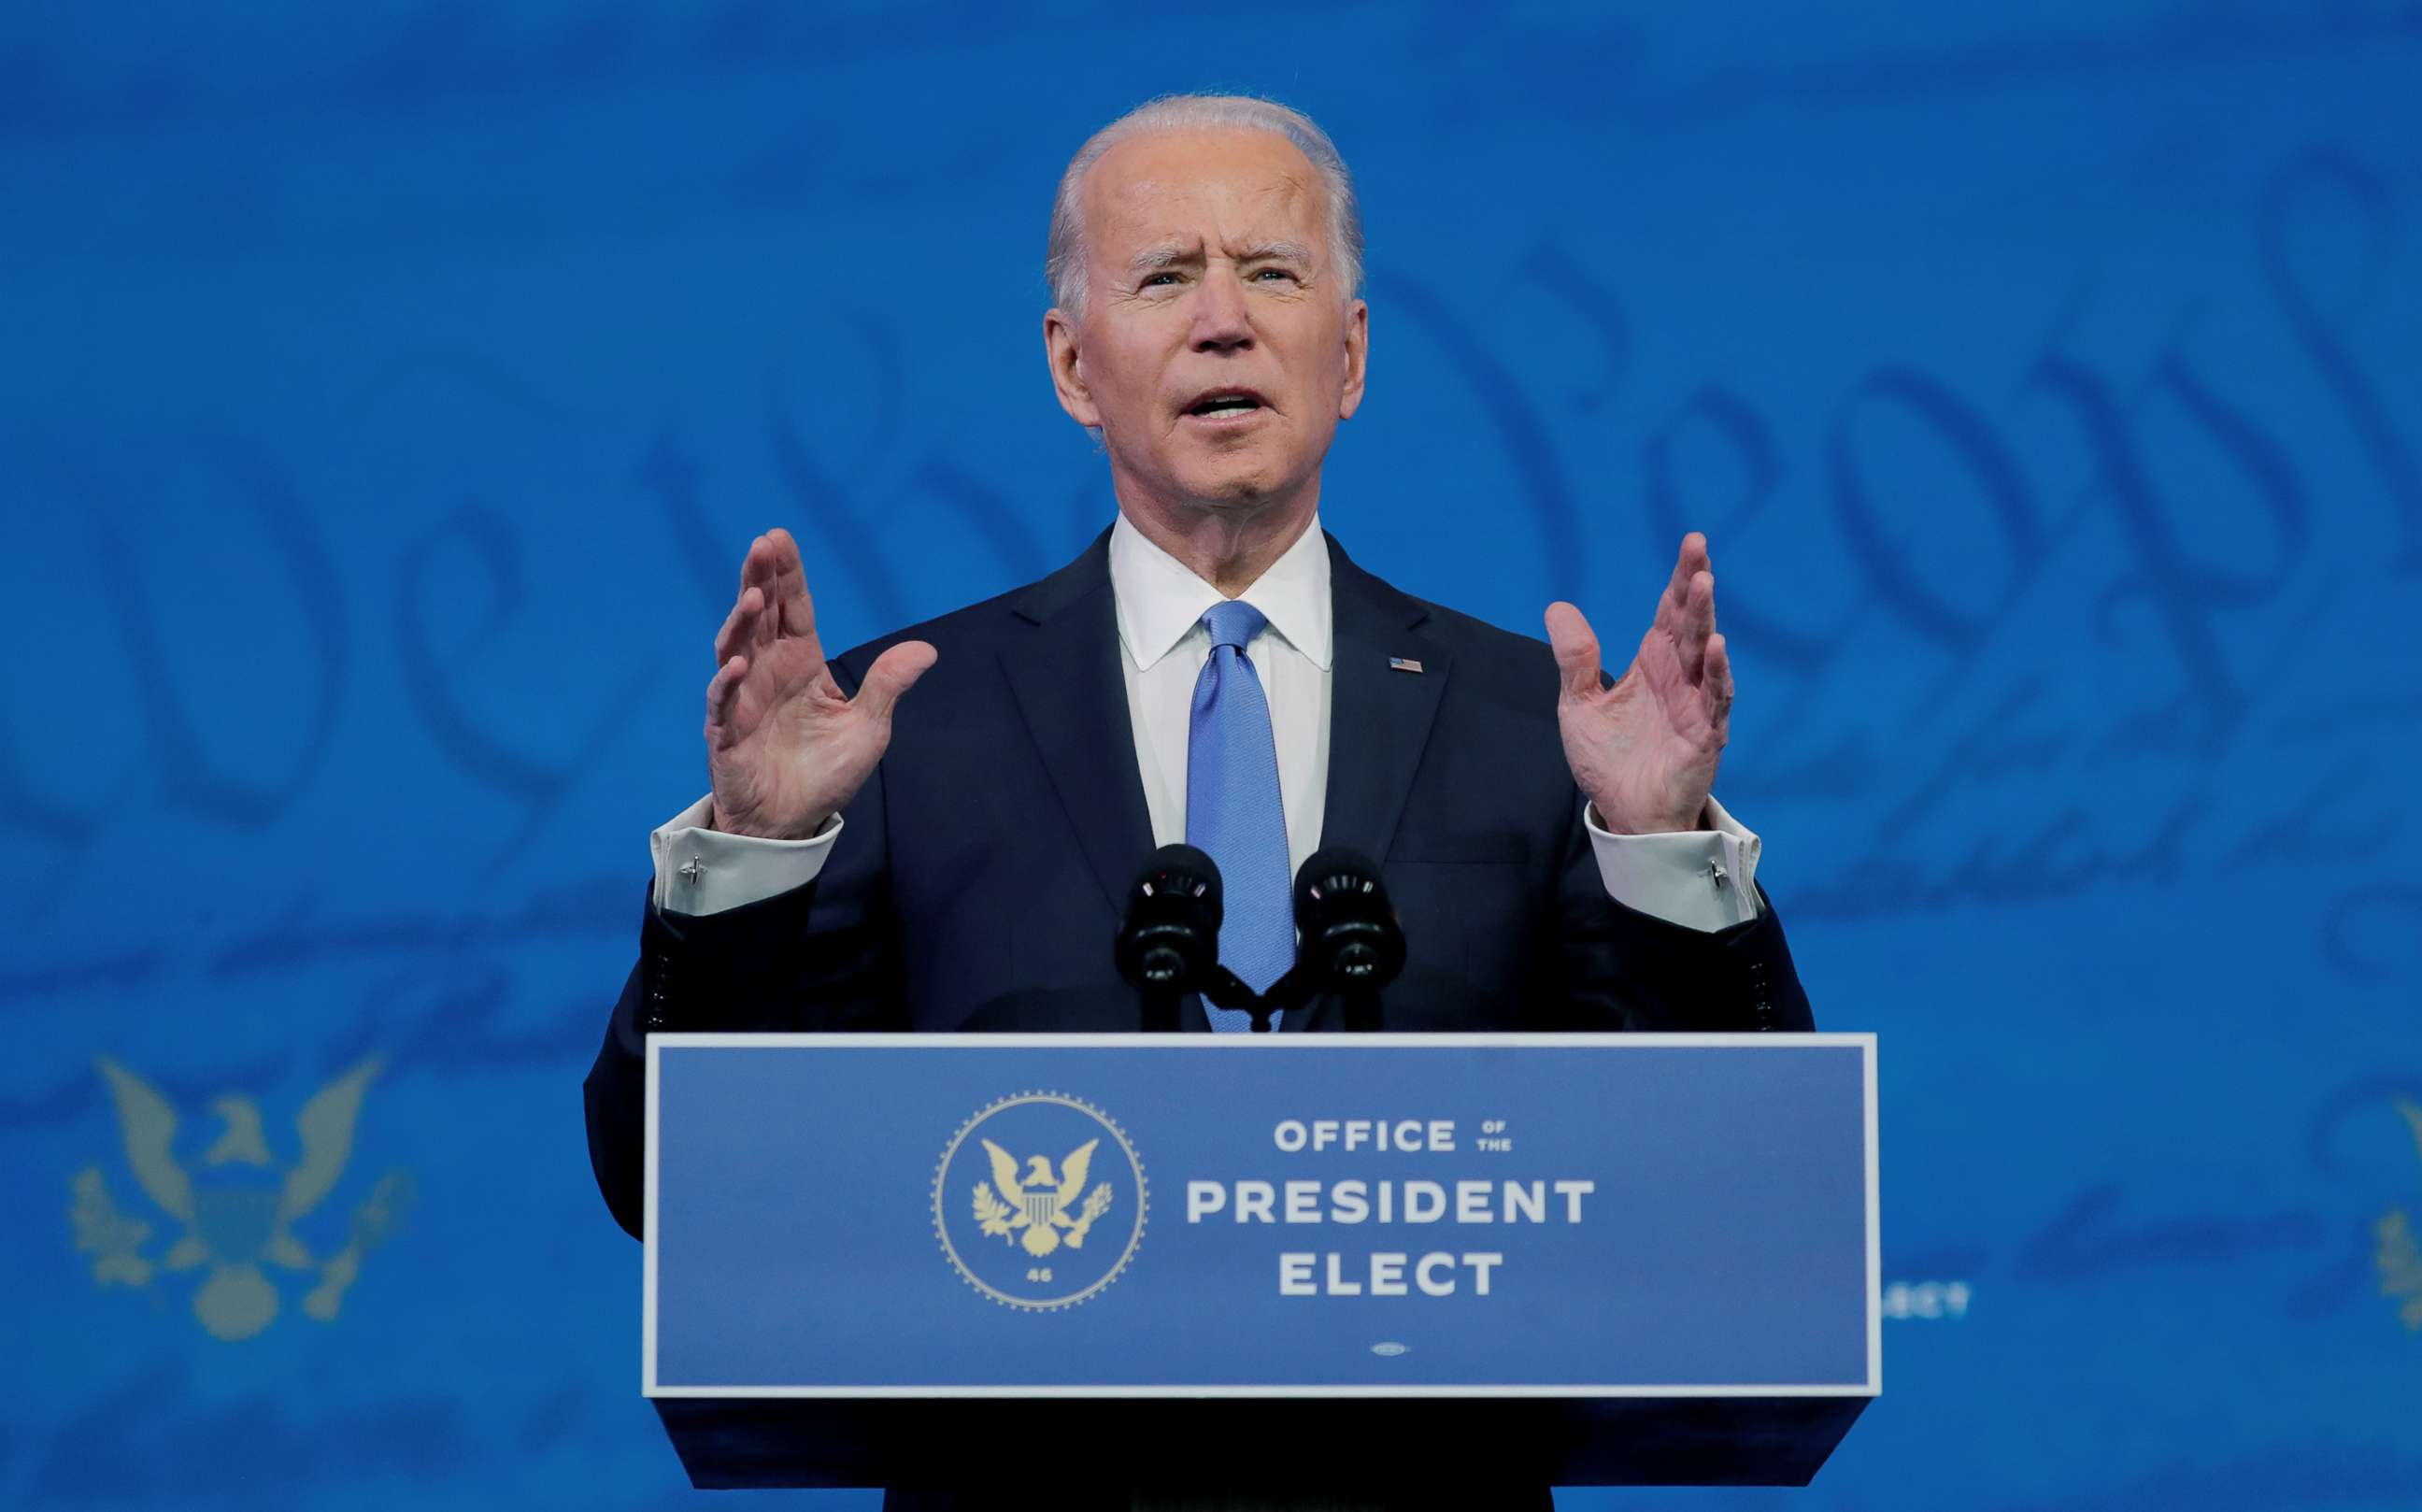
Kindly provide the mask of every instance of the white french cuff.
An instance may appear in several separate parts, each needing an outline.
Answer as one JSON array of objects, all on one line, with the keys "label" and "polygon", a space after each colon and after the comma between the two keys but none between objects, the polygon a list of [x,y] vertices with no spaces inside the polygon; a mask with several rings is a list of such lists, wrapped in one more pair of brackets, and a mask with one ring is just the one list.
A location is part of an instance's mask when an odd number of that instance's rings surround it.
[{"label": "white french cuff", "polygon": [[661,911],[692,916],[714,914],[772,898],[811,882],[820,874],[843,823],[836,813],[811,839],[790,841],[731,834],[712,829],[712,795],[703,797],[650,834],[654,870],[654,903]]},{"label": "white french cuff", "polygon": [[1706,811],[1712,829],[1620,836],[1602,827],[1592,804],[1584,803],[1584,817],[1603,882],[1611,897],[1634,910],[1683,926],[1707,933],[1756,919],[1761,911],[1754,882],[1763,843],[1709,796]]}]

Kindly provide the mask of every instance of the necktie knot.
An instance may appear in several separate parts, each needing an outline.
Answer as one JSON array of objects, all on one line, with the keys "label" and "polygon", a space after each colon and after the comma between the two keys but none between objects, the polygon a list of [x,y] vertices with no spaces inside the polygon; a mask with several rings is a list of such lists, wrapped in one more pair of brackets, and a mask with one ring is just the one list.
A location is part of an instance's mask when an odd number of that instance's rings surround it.
[{"label": "necktie knot", "polygon": [[1241,600],[1222,600],[1205,611],[1201,621],[1209,633],[1213,648],[1231,645],[1242,651],[1267,622],[1266,615],[1253,606]]}]

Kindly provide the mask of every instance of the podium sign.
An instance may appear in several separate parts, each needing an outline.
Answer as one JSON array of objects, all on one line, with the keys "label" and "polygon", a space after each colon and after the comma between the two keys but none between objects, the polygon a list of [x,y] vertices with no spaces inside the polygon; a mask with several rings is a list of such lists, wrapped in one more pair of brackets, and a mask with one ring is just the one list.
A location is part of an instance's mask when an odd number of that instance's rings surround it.
[{"label": "podium sign", "polygon": [[[643,1384],[675,1430],[714,1421],[726,1461],[736,1422],[786,1423],[788,1468],[718,1469],[683,1446],[700,1484],[841,1484],[902,1476],[878,1463],[883,1424],[1011,1422],[969,1405],[1117,1403],[1125,1432],[1150,1437],[1150,1402],[1235,1402],[1249,1415],[1329,1402],[1402,1438],[1406,1406],[1531,1402],[1591,1407],[1612,1436],[1679,1411],[1700,1451],[1722,1450],[1728,1421],[1793,1451],[1739,1449],[1707,1479],[1804,1479],[1881,1382],[1872,1035],[653,1035],[650,1041]],[[1520,1421],[1563,1423],[1548,1475],[1587,1469],[1585,1414],[1533,1412]],[[1642,1479],[1654,1451],[1600,1444],[1613,1479]],[[833,1430],[829,1452],[800,1450],[821,1423]]]}]

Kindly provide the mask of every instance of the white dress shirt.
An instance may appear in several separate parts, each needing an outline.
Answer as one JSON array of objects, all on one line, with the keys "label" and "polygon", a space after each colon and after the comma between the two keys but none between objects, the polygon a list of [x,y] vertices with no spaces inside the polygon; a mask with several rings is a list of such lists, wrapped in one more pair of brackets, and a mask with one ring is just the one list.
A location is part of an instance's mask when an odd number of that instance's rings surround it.
[{"label": "white dress shirt", "polygon": [[[1191,696],[1211,647],[1200,617],[1224,595],[1133,528],[1123,513],[1112,528],[1109,554],[1122,660],[1139,769],[1156,847],[1185,841]],[[1320,846],[1329,744],[1332,627],[1329,553],[1316,516],[1282,556],[1240,595],[1269,622],[1247,649],[1270,709],[1292,874]],[[1754,880],[1761,843],[1710,797],[1706,831],[1616,836],[1584,812],[1603,883],[1617,902],[1674,923],[1708,932],[1757,917]],[[730,835],[711,829],[712,797],[702,797],[651,835],[657,906],[685,915],[711,914],[790,891],[818,875],[844,827],[837,817],[810,840],[782,841]]]}]

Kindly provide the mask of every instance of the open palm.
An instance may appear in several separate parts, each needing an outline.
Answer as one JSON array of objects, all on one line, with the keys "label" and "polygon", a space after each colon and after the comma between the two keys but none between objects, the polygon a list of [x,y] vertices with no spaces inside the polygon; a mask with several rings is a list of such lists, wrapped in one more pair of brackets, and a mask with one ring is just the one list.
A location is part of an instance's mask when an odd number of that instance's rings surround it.
[{"label": "open palm", "polygon": [[753,541],[743,563],[740,593],[715,643],[718,669],[707,688],[705,724],[716,828],[731,833],[785,839],[810,837],[860,789],[888,746],[895,702],[936,660],[936,649],[922,641],[902,642],[876,658],[855,699],[845,697],[829,669],[818,634],[798,548],[787,530],[778,528]]},{"label": "open palm", "polygon": [[1623,835],[1698,829],[1727,736],[1734,686],[1723,638],[1715,631],[1713,574],[1704,536],[1694,531],[1683,539],[1674,572],[1630,667],[1611,686],[1605,685],[1597,639],[1579,607],[1561,601],[1546,609],[1546,623],[1561,675],[1558,714],[1563,743],[1575,780],[1608,829]]}]

